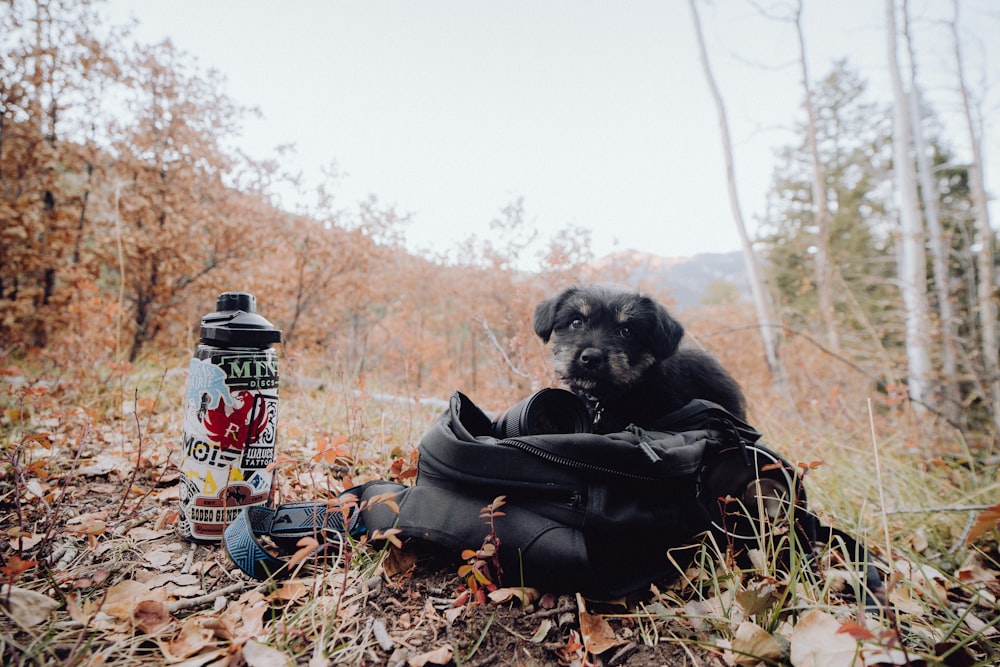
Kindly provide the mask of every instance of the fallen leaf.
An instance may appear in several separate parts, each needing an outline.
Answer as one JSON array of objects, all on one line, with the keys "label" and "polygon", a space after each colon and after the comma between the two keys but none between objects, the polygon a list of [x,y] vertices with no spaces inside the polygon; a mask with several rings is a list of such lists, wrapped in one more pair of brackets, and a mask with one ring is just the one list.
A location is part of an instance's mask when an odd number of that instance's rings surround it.
[{"label": "fallen leaf", "polygon": [[8,560],[6,565],[0,567],[0,571],[10,580],[14,580],[24,573],[37,566],[38,562],[34,560],[20,558],[18,555],[14,554]]},{"label": "fallen leaf", "polygon": [[424,653],[409,659],[408,662],[409,667],[423,667],[428,664],[446,665],[451,662],[453,655],[453,651],[451,646],[446,644],[432,651]]},{"label": "fallen leaf", "polygon": [[124,580],[109,588],[103,604],[100,608],[104,613],[120,620],[131,621],[134,609],[138,603],[144,600],[162,600],[162,593],[152,593],[145,584],[132,580]]},{"label": "fallen leaf", "polygon": [[286,667],[292,664],[288,656],[274,648],[250,639],[242,646],[242,655],[248,667]]},{"label": "fallen leaf", "polygon": [[174,620],[164,604],[156,600],[142,600],[133,608],[132,615],[133,625],[142,632],[149,635],[160,634],[172,624]]},{"label": "fallen leaf", "polygon": [[238,627],[237,636],[248,639],[262,637],[266,635],[264,627],[264,617],[270,606],[262,600],[254,600],[249,603],[239,602],[231,604],[222,617]]},{"label": "fallen leaf", "polygon": [[901,609],[910,613],[921,614],[925,613],[925,603],[943,603],[947,598],[947,591],[945,587],[948,577],[935,568],[925,563],[912,563],[908,561],[901,560],[896,562],[896,570],[899,575],[898,585],[890,585],[889,600]]},{"label": "fallen leaf", "polygon": [[983,556],[978,552],[971,552],[956,573],[957,578],[964,584],[981,584],[994,582],[1000,580],[1000,571],[995,570],[986,566]]},{"label": "fallen leaf", "polygon": [[60,605],[57,601],[40,593],[19,587],[2,584],[0,588],[0,608],[4,609],[15,623],[23,629],[28,629],[45,622],[51,613],[58,609]]},{"label": "fallen leaf", "polygon": [[716,617],[716,610],[707,602],[700,600],[692,600],[685,603],[682,617],[697,630],[708,630],[711,626],[709,619]]},{"label": "fallen leaf", "polygon": [[100,455],[88,461],[84,461],[82,465],[78,467],[76,473],[82,476],[97,477],[107,475],[113,470],[123,467],[124,462],[117,457],[108,455]]},{"label": "fallen leaf", "polygon": [[318,549],[320,545],[318,540],[311,536],[307,536],[297,540],[296,546],[299,548],[289,557],[287,566],[289,570],[294,570],[298,565],[311,557]]},{"label": "fallen leaf", "polygon": [[964,615],[964,622],[974,634],[979,634],[985,637],[996,638],[1000,633],[992,623],[988,623],[973,614],[969,613]]},{"label": "fallen leaf", "polygon": [[966,544],[971,544],[988,532],[993,529],[1000,528],[1000,502],[998,504],[983,510],[978,516],[966,539]]},{"label": "fallen leaf", "polygon": [[762,580],[751,582],[746,589],[736,594],[736,600],[748,616],[753,616],[769,610],[777,603],[779,590],[775,582]]},{"label": "fallen leaf", "polygon": [[455,620],[464,613],[467,608],[466,604],[458,607],[450,607],[444,610],[443,614],[449,625],[454,623]]},{"label": "fallen leaf", "polygon": [[176,638],[170,641],[160,643],[160,648],[168,662],[177,662],[195,655],[204,649],[214,644],[214,633],[211,629],[204,627],[197,616],[192,616],[185,619],[182,624],[181,629]]},{"label": "fallen leaf", "polygon": [[221,648],[210,652],[204,652],[185,660],[179,662],[171,663],[171,667],[228,667],[231,657],[226,649]]},{"label": "fallen leaf", "polygon": [[854,620],[849,620],[841,624],[839,631],[838,632],[846,634],[859,641],[875,639],[875,635],[871,631]]},{"label": "fallen leaf", "polygon": [[841,625],[831,614],[815,609],[811,609],[802,614],[792,631],[790,638],[790,661],[793,667],[856,667],[860,665],[858,658],[858,644],[850,635],[839,632]]},{"label": "fallen leaf", "polygon": [[556,596],[550,593],[545,593],[539,601],[539,606],[543,609],[554,609],[559,601]]},{"label": "fallen leaf", "polygon": [[579,620],[580,630],[586,650],[593,655],[598,655],[616,646],[627,643],[618,637],[604,618],[587,612],[583,598],[577,593],[577,599],[579,611]]},{"label": "fallen leaf", "polygon": [[532,603],[539,597],[539,593],[537,589],[524,587],[500,588],[490,592],[488,596],[491,601],[498,604],[507,602],[513,599],[518,599],[523,606]]},{"label": "fallen leaf", "polygon": [[332,664],[330,660],[324,656],[320,655],[313,655],[307,663],[307,667],[328,667]]},{"label": "fallen leaf", "polygon": [[28,479],[24,484],[24,489],[26,492],[25,496],[41,499],[45,497],[47,491],[48,485],[43,486],[36,478]]},{"label": "fallen leaf", "polygon": [[66,525],[74,526],[75,525],[80,525],[85,526],[93,522],[106,520],[109,514],[109,510],[102,510],[97,512],[86,513],[70,518],[66,521]]},{"label": "fallen leaf", "polygon": [[27,533],[29,534],[24,534],[12,536],[12,544],[22,550],[29,550],[34,548],[44,540],[46,536],[45,534],[41,534]]},{"label": "fallen leaf", "polygon": [[889,649],[882,647],[873,647],[864,649],[864,665],[869,666],[887,667],[892,665],[906,666],[914,664],[905,652],[897,648]]},{"label": "fallen leaf", "polygon": [[293,601],[301,598],[309,593],[309,587],[297,580],[284,581],[266,598],[272,600]]},{"label": "fallen leaf", "polygon": [[127,536],[132,539],[138,542],[154,540],[165,536],[172,535],[173,531],[169,530],[157,530],[141,526],[140,526],[128,531]]},{"label": "fallen leaf", "polygon": [[145,560],[152,566],[160,568],[168,564],[175,554],[171,551],[164,549],[160,549],[156,550],[150,551],[144,553]]},{"label": "fallen leaf", "polygon": [[928,549],[929,542],[922,527],[918,527],[911,535],[908,540],[913,550],[917,553],[922,553]]},{"label": "fallen leaf", "polygon": [[531,643],[540,643],[544,641],[551,629],[553,625],[552,621],[549,619],[543,619],[535,633],[534,633],[530,639]]},{"label": "fallen leaf", "polygon": [[736,655],[735,662],[742,667],[750,667],[762,661],[772,660],[776,661],[782,656],[782,648],[780,643],[769,633],[752,622],[745,621],[737,627],[731,646]]},{"label": "fallen leaf", "polygon": [[409,550],[405,548],[399,548],[394,545],[390,545],[386,556],[381,563],[386,576],[390,579],[394,578],[398,575],[405,575],[415,569],[418,560],[418,556],[414,549]]},{"label": "fallen leaf", "polygon": [[245,636],[254,637],[260,637],[264,636],[266,632],[264,628],[264,615],[270,610],[270,606],[263,602],[259,602],[244,612],[240,618],[243,620],[243,625],[240,629],[240,634]]}]

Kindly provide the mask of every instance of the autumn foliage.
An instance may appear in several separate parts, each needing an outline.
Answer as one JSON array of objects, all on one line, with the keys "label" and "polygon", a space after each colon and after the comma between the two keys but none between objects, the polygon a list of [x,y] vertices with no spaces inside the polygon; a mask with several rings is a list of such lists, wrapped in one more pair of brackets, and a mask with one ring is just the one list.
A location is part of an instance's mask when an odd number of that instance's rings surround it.
[{"label": "autumn foliage", "polygon": [[[541,243],[544,269],[528,273],[517,267],[538,246],[518,200],[499,212],[490,239],[451,239],[438,257],[415,256],[404,249],[406,218],[374,197],[347,206],[335,201],[336,176],[316,192],[302,192],[276,161],[256,161],[237,150],[240,123],[249,112],[224,95],[222,81],[167,43],[138,49],[121,30],[103,27],[91,3],[11,0],[0,5],[0,373],[3,377],[0,476],[0,655],[33,664],[80,664],[90,654],[132,665],[136,655],[177,662],[196,655],[223,664],[271,664],[294,654],[296,665],[408,656],[419,664],[471,659],[486,647],[505,658],[526,646],[566,664],[584,664],[607,651],[650,649],[661,662],[680,664],[697,648],[704,664],[809,663],[867,642],[879,664],[899,664],[899,627],[866,625],[856,609],[831,606],[838,593],[826,580],[798,586],[788,573],[740,571],[721,553],[716,571],[707,557],[669,589],[651,591],[647,606],[616,608],[605,617],[596,605],[498,586],[497,540],[467,545],[459,566],[435,582],[414,576],[415,556],[352,547],[302,578],[271,587],[237,581],[220,552],[190,549],[175,537],[180,390],[201,319],[222,291],[251,291],[263,315],[283,331],[278,500],[333,499],[350,486],[378,477],[413,482],[418,439],[453,390],[462,390],[495,413],[554,381],[550,361],[530,322],[535,304],[567,283],[628,278],[630,266],[594,267],[586,233],[576,229]],[[862,532],[889,565],[893,603],[911,624],[922,657],[945,655],[940,664],[984,664],[995,657],[998,591],[996,461],[988,458],[993,433],[966,434],[934,415],[915,415],[899,383],[898,350],[830,351],[804,331],[787,330],[781,353],[790,378],[784,390],[772,384],[749,305],[733,297],[679,314],[691,339],[716,354],[747,391],[751,418],[769,442],[810,473],[810,501],[826,521]],[[502,496],[482,511],[489,526],[504,520]],[[634,278],[630,282],[671,304],[670,291]],[[56,613],[64,635],[38,639]],[[886,457],[884,478],[871,464],[873,448]],[[505,614],[503,632],[488,633],[495,613]]]}]

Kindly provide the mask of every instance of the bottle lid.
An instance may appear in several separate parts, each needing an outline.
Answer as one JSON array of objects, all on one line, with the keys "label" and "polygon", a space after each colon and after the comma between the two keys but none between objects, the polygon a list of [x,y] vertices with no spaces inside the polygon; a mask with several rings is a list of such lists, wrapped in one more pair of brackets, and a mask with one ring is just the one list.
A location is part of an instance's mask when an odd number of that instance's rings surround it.
[{"label": "bottle lid", "polygon": [[264,348],[281,341],[282,330],[276,328],[267,320],[256,313],[256,298],[251,294],[243,292],[226,292],[219,295],[217,301],[217,312],[205,315],[201,320],[200,338],[203,343],[213,343],[228,347],[251,347]]}]

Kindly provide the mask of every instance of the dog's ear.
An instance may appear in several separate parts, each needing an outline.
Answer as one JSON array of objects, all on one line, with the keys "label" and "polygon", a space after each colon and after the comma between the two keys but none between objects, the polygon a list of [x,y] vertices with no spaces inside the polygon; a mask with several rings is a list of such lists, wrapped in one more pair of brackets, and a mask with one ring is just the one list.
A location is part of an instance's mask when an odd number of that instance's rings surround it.
[{"label": "dog's ear", "polygon": [[649,300],[653,307],[653,312],[655,320],[651,343],[653,354],[660,359],[667,358],[675,353],[684,334],[684,330],[680,322],[671,316],[665,307],[655,301]]},{"label": "dog's ear", "polygon": [[555,325],[555,317],[558,306],[561,301],[562,295],[550,298],[539,303],[536,307],[534,314],[533,324],[535,333],[546,343],[548,343]]},{"label": "dog's ear", "polygon": [[535,332],[545,343],[548,343],[556,324],[556,319],[560,308],[566,300],[568,298],[577,293],[578,289],[575,287],[569,287],[557,295],[543,301],[537,305],[535,310],[533,324]]}]

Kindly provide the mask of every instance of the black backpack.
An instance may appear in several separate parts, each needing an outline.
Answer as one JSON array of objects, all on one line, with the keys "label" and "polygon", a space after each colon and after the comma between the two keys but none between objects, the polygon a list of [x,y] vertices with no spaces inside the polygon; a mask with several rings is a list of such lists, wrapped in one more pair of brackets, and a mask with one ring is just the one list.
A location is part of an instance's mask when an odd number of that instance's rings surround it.
[{"label": "black backpack", "polygon": [[[497,496],[505,495],[504,516],[494,522],[505,584],[536,586],[552,591],[577,591],[591,596],[610,597],[632,592],[674,570],[666,551],[693,541],[695,536],[713,528],[712,491],[701,487],[703,467],[725,451],[744,452],[745,445],[756,441],[759,435],[720,407],[706,401],[696,401],[663,419],[657,430],[633,429],[616,434],[564,433],[496,437],[494,423],[465,395],[457,391],[451,398],[449,408],[424,436],[419,445],[418,475],[415,487],[399,489],[398,510],[375,503],[361,514],[366,528],[396,526],[405,537],[418,538],[456,550],[480,547],[488,531],[479,511]],[[361,491],[361,499],[394,490],[389,484],[367,484]]]},{"label": "black backpack", "polygon": [[[668,552],[713,533],[719,543],[739,550],[754,546],[773,520],[789,522],[807,550],[838,535],[867,568],[867,554],[849,537],[825,527],[806,509],[804,489],[792,465],[758,442],[761,434],[716,404],[698,399],[644,429],[632,427],[618,434],[548,433],[525,435],[494,422],[465,395],[455,391],[446,410],[419,442],[418,475],[414,486],[378,481],[350,490],[362,503],[345,528],[341,515],[315,503],[299,503],[274,509],[252,508],[226,531],[228,552],[243,569],[263,579],[282,564],[257,544],[256,535],[267,534],[280,545],[321,528],[357,533],[395,528],[401,538],[421,539],[455,552],[480,548],[490,529],[479,514],[496,496],[505,496],[504,515],[494,522],[505,586],[533,586],[552,592],[578,592],[596,598],[616,597],[647,588],[649,584],[677,572]],[[881,585],[876,570],[868,567],[868,586]],[[393,503],[376,501],[385,494],[393,495]]]}]

